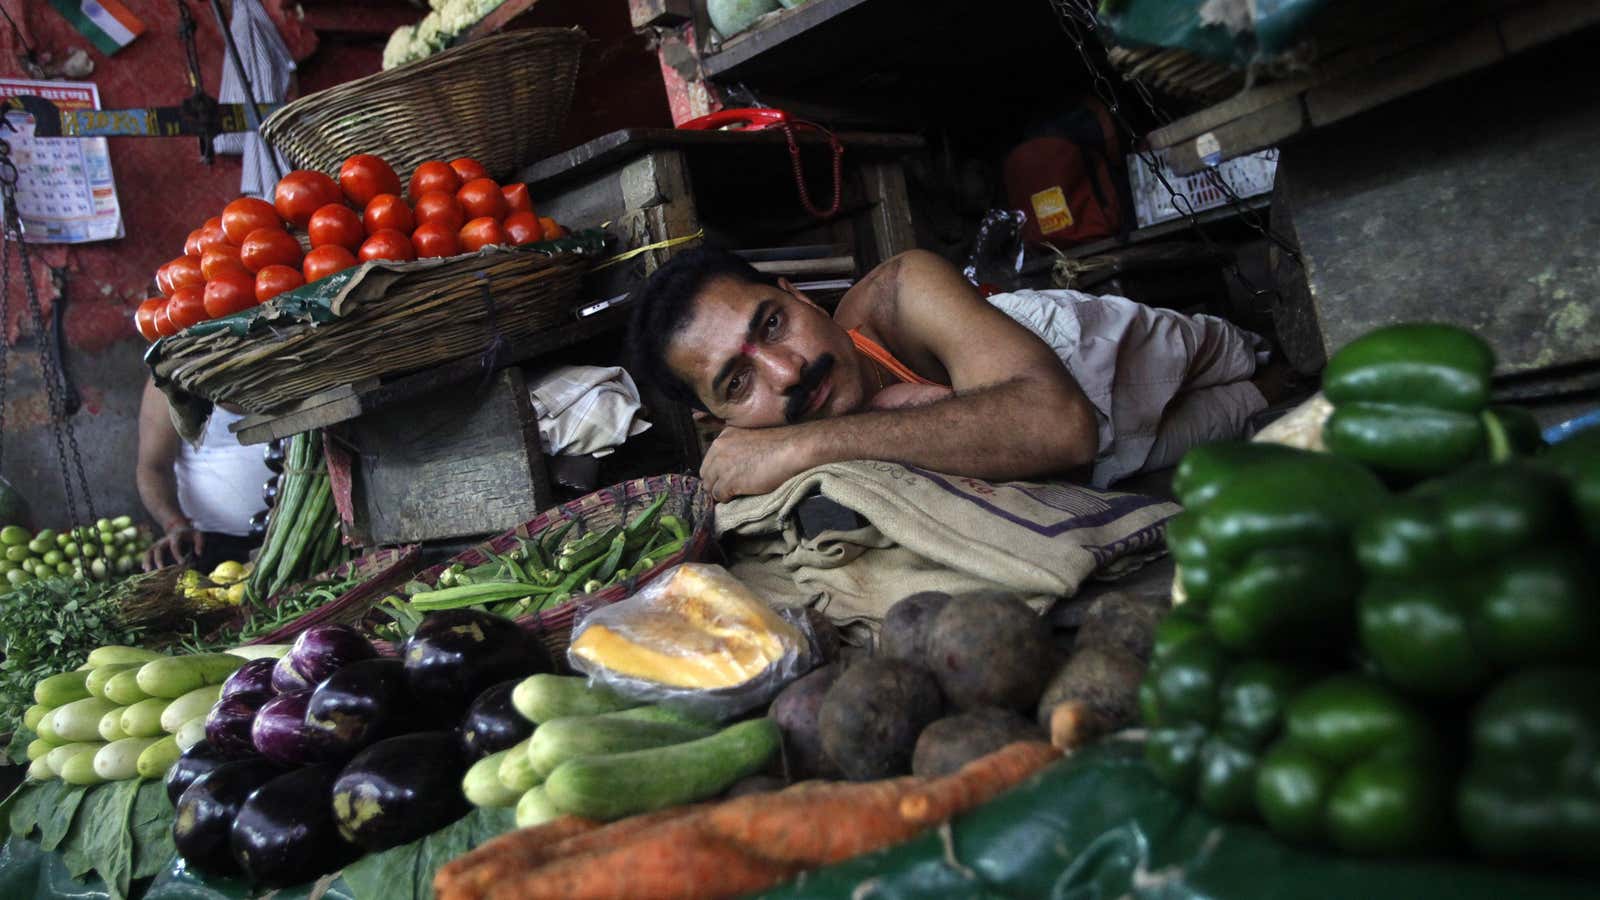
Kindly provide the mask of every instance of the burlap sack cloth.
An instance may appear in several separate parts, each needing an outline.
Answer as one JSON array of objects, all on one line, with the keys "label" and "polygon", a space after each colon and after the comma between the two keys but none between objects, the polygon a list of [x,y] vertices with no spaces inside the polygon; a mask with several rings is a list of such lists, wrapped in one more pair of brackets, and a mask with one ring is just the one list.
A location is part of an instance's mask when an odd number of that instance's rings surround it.
[{"label": "burlap sack cloth", "polygon": [[[742,498],[716,505],[716,531],[729,544],[732,572],[775,604],[815,606],[838,624],[876,626],[890,605],[914,591],[1002,590],[1023,595],[1041,612],[1058,597],[1071,596],[1090,575],[1134,566],[1163,551],[1164,522],[1181,508],[1154,497],[1098,490],[1062,482],[988,482],[879,461],[854,461],[821,466],[800,474],[769,494]],[[860,514],[870,525],[849,531],[828,531],[803,540],[793,509],[815,491]]]}]

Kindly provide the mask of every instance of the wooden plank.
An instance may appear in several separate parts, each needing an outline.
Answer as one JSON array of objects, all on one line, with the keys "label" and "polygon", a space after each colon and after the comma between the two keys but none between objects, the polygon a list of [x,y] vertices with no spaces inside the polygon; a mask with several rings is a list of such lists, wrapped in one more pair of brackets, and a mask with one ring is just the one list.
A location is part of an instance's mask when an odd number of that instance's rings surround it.
[{"label": "wooden plank", "polygon": [[1228,123],[1167,150],[1167,163],[1174,172],[1181,175],[1192,174],[1217,163],[1276,145],[1309,128],[1301,97],[1294,97],[1280,102],[1249,116]]},{"label": "wooden plank", "polygon": [[1260,112],[1285,100],[1294,98],[1320,79],[1311,76],[1272,83],[1243,91],[1225,100],[1150,132],[1147,139],[1152,149],[1166,149],[1199,136],[1240,118]]},{"label": "wooden plank", "polygon": [[869,230],[868,238],[873,257],[865,260],[864,272],[896,255],[916,248],[916,238],[903,169],[898,161],[869,161],[859,165],[866,200],[874,206],[866,217]]},{"label": "wooden plank", "polygon": [[1590,0],[1554,0],[1529,7],[1514,9],[1506,13],[1500,22],[1500,30],[1508,52],[1516,53],[1570,34],[1582,28],[1600,23],[1600,4]]},{"label": "wooden plank", "polygon": [[1305,96],[1307,111],[1313,127],[1322,127],[1463,74],[1485,67],[1506,57],[1497,30],[1492,24],[1483,24],[1455,36],[1383,62],[1365,71],[1309,90]]},{"label": "wooden plank", "polygon": [[802,35],[807,31],[860,6],[868,0],[811,0],[801,6],[784,12],[762,27],[743,32],[726,40],[718,52],[705,56],[704,69],[708,77],[716,77],[752,59],[766,51],[783,44]]},{"label": "wooden plank", "polygon": [[[1169,236],[1178,234],[1192,227],[1190,220],[1185,216],[1133,230],[1125,241],[1119,238],[1108,238],[1073,247],[1063,252],[1068,259],[1076,259],[1099,254]],[[1238,215],[1237,211],[1230,205],[1201,211],[1194,216],[1202,226],[1227,220]],[[1241,204],[1245,209],[1258,212],[1270,207],[1270,193],[1242,200]]]},{"label": "wooden plank", "polygon": [[529,519],[552,502],[526,384],[518,368],[502,370],[486,390],[476,391],[446,387],[405,408],[356,420],[344,432],[356,450],[357,467],[355,486],[358,530],[379,544],[427,541],[498,533]]},{"label": "wooden plank", "polygon": [[855,275],[857,270],[855,258],[851,256],[837,256],[831,257],[808,259],[758,261],[751,263],[758,271],[769,274],[804,276],[827,275]]},{"label": "wooden plank", "polygon": [[514,19],[529,10],[537,4],[538,0],[506,0],[473,26],[459,42],[471,41],[494,34],[502,29]]},{"label": "wooden plank", "polygon": [[672,27],[693,19],[694,11],[693,3],[689,0],[628,0],[631,24],[634,29],[641,29],[651,27]]},{"label": "wooden plank", "polygon": [[[549,191],[558,186],[656,148],[676,149],[760,147],[770,145],[786,146],[786,138],[781,131],[771,129],[758,131],[716,131],[643,128],[618,130],[594,139],[580,146],[532,164],[520,172],[515,180],[528,183],[530,191]],[[924,147],[925,141],[919,135],[866,132],[838,132],[836,136],[845,147],[849,158],[872,156],[895,156]],[[814,132],[800,130],[796,139],[803,144],[826,144],[826,138]]]}]

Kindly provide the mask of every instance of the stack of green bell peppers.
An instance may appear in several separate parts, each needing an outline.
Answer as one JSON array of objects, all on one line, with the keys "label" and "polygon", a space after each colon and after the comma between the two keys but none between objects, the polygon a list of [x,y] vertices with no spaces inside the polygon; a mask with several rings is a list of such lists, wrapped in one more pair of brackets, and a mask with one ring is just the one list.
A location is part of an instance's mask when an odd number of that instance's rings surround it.
[{"label": "stack of green bell peppers", "polygon": [[[1168,544],[1179,566],[1181,605],[1162,624],[1139,700],[1148,731],[1146,758],[1156,776],[1217,816],[1260,821],[1281,838],[1363,854],[1416,853],[1467,846],[1488,858],[1591,866],[1600,860],[1600,646],[1600,431],[1575,438],[1532,458],[1507,458],[1536,449],[1539,437],[1524,415],[1487,407],[1487,364],[1436,326],[1417,327],[1419,361],[1374,350],[1404,333],[1392,329],[1329,372],[1342,382],[1344,426],[1325,430],[1330,455],[1259,444],[1212,444],[1189,451],[1172,482],[1187,510],[1169,523]],[[1387,432],[1375,424],[1404,406],[1417,429]],[[1429,389],[1447,385],[1446,349],[1459,356],[1457,393]],[[1475,434],[1473,441],[1444,439],[1451,428]],[[1390,365],[1389,381],[1369,374],[1381,361]]]}]

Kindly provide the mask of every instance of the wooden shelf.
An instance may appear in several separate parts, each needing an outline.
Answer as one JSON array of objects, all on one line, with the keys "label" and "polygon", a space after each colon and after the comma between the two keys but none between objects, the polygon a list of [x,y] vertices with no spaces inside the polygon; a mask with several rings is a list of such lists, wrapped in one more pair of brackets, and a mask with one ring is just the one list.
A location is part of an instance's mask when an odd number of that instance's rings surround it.
[{"label": "wooden shelf", "polygon": [[[1075,259],[1107,252],[1142,243],[1179,234],[1194,226],[1188,217],[1181,217],[1134,230],[1125,239],[1109,238],[1073,247],[1063,253],[1068,258]],[[1202,211],[1194,216],[1200,226],[1229,220],[1237,216],[1238,212],[1230,205]],[[1261,195],[1241,201],[1241,207],[1253,212],[1264,212],[1270,205],[1270,195]]]},{"label": "wooden shelf", "polygon": [[796,38],[835,19],[868,2],[868,0],[811,0],[801,6],[778,13],[770,23],[740,33],[725,41],[716,53],[706,55],[703,65],[706,75],[713,78],[729,73],[764,53]]},{"label": "wooden shelf", "polygon": [[1428,28],[1398,35],[1377,44],[1355,48],[1318,62],[1315,75],[1251,89],[1150,133],[1151,147],[1166,150],[1168,163],[1179,174],[1191,174],[1216,163],[1272,146],[1297,135],[1347,119],[1391,101],[1500,62],[1515,54],[1600,23],[1600,4],[1590,0],[1540,0],[1536,2],[1478,2],[1479,17],[1432,23]]}]

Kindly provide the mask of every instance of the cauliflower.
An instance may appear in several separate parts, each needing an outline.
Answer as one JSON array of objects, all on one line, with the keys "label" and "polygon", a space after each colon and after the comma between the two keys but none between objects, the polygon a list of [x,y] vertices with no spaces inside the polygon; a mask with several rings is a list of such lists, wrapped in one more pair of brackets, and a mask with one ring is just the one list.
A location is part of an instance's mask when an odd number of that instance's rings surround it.
[{"label": "cauliflower", "polygon": [[382,68],[386,70],[394,68],[411,60],[412,56],[412,49],[416,30],[414,26],[406,25],[397,28],[391,35],[385,46],[382,57]]}]

